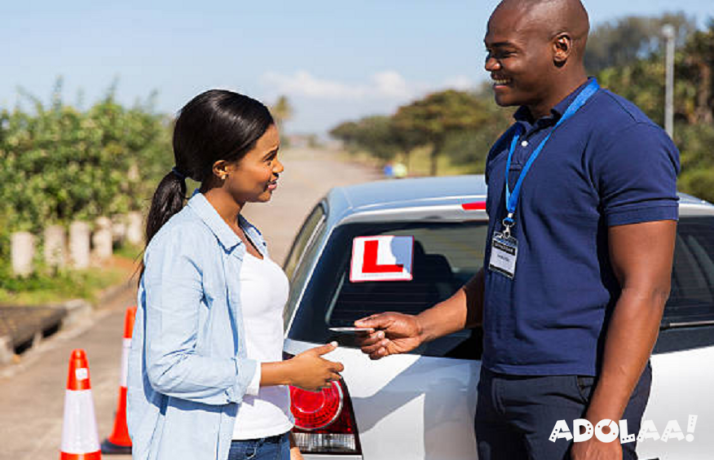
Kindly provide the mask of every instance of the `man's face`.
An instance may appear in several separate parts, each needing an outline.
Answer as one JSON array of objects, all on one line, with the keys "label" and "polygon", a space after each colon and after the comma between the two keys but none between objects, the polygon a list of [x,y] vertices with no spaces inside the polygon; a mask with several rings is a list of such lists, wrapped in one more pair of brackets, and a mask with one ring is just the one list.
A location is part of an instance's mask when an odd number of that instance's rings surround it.
[{"label": "man's face", "polygon": [[484,41],[487,52],[485,68],[491,74],[496,103],[501,106],[536,106],[547,98],[554,68],[551,42],[548,37],[547,26],[535,16],[512,8],[498,8],[489,19],[488,28]]}]

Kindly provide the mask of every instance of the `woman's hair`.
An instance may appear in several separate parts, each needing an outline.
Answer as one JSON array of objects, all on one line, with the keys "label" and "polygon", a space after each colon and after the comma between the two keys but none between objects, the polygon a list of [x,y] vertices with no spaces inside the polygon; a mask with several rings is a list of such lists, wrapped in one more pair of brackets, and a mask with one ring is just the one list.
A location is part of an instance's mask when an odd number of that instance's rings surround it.
[{"label": "woman's hair", "polygon": [[169,219],[183,208],[186,197],[186,177],[205,184],[211,180],[213,164],[217,161],[235,162],[244,157],[246,153],[253,149],[257,141],[274,122],[269,110],[260,102],[244,95],[225,90],[209,90],[195,97],[182,108],[175,123],[173,138],[173,147],[176,166],[162,179],[154,193],[146,225],[146,245]]}]

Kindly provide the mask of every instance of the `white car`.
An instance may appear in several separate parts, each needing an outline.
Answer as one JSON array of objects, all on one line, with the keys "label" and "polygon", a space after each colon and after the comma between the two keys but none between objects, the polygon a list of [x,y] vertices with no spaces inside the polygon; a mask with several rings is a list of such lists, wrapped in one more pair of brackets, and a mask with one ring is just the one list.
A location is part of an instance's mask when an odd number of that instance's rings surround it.
[{"label": "white car", "polygon": [[[351,326],[356,319],[381,311],[419,312],[450,296],[482,267],[488,219],[485,210],[486,187],[482,175],[378,182],[333,189],[308,217],[295,240],[284,267],[291,281],[290,298],[285,313],[286,339],[284,349],[287,357],[335,339],[342,345],[328,357],[344,363],[343,381],[318,394],[291,388],[293,413],[296,417],[296,438],[307,459],[402,460],[417,459],[449,460],[478,458],[473,427],[482,350],[480,329],[466,330],[431,342],[409,354],[372,361],[355,346],[353,336],[330,331],[330,327]],[[650,402],[644,417],[661,437],[674,419],[684,439],[676,439],[676,426],[667,441],[647,439],[639,443],[640,458],[711,459],[714,455],[714,326],[714,205],[680,194],[680,217],[671,292],[652,362],[654,378]],[[412,281],[353,282],[350,277],[354,238],[380,235],[413,237]],[[698,416],[692,427],[691,415]]]}]

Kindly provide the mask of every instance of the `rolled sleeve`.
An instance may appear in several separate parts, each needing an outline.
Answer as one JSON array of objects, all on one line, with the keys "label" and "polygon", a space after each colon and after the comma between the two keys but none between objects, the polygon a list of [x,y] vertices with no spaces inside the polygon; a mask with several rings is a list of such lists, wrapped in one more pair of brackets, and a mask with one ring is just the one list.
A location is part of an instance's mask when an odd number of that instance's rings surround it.
[{"label": "rolled sleeve", "polygon": [[[245,362],[250,360],[242,359],[238,359],[236,364],[238,367],[238,376],[246,376],[252,374],[253,376],[250,380],[245,387],[245,394],[252,396],[257,396],[260,390],[261,370],[261,363],[253,361],[252,364],[255,368],[252,372],[244,368],[251,364]],[[242,366],[244,369],[241,369]]]},{"label": "rolled sleeve", "polygon": [[147,253],[144,280],[146,296],[146,329],[145,346],[147,375],[152,386],[156,391],[166,395],[207,404],[218,405],[241,401],[247,387],[255,373],[257,365],[255,361],[230,357],[204,356],[197,352],[197,338],[199,334],[199,317],[203,299],[202,276],[197,254],[191,254],[198,249],[193,245],[185,244],[185,235],[169,235]]},{"label": "rolled sleeve", "polygon": [[600,195],[602,211],[607,225],[612,226],[662,220],[678,220],[678,198],[676,188],[676,181],[679,170],[679,153],[671,140],[662,129],[653,124],[640,122],[626,127],[612,136],[612,141],[593,158],[594,183]]}]

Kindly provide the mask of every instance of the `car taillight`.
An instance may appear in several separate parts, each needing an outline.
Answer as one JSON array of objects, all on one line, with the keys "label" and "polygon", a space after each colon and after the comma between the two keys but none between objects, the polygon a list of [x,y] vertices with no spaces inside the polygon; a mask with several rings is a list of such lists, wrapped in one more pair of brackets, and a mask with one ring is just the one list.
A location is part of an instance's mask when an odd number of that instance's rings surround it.
[{"label": "car taillight", "polygon": [[362,454],[349,393],[343,381],[331,382],[330,387],[319,392],[311,392],[290,386],[291,402],[291,408],[295,421],[295,426],[292,431],[297,445],[302,453],[341,454]]},{"label": "car taillight", "polygon": [[341,387],[332,381],[330,387],[319,392],[312,392],[303,390],[293,387],[290,388],[291,398],[291,407],[297,426],[301,429],[307,431],[312,431],[326,427],[333,423],[341,413],[344,399]]},{"label": "car taillight", "polygon": [[486,210],[486,202],[484,201],[479,201],[477,202],[463,203],[462,205],[462,209],[466,211]]}]

